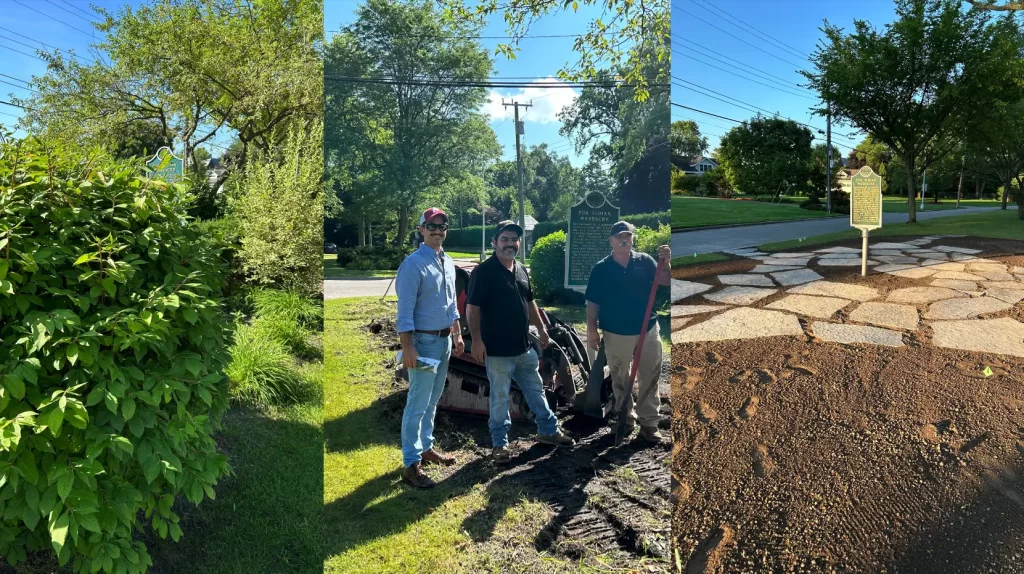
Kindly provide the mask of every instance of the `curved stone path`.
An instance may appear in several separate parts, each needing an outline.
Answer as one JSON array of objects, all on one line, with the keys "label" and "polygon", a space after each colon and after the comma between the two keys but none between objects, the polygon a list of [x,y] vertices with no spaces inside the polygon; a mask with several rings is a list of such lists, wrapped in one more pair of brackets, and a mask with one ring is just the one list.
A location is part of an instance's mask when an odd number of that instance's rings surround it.
[{"label": "curved stone path", "polygon": [[[1024,304],[1024,267],[1010,265],[978,256],[978,250],[949,245],[957,236],[933,236],[902,242],[880,242],[869,246],[869,266],[872,271],[906,279],[908,286],[885,293],[874,287],[827,280],[812,268],[812,262],[820,267],[859,267],[862,261],[859,248],[835,247],[799,253],[762,253],[753,248],[728,252],[760,263],[747,273],[718,275],[721,287],[695,281],[672,280],[672,343],[809,335],[815,340],[845,344],[859,344],[904,347],[904,335],[929,326],[933,346],[1024,357],[1024,323],[1006,316],[991,318]],[[841,310],[847,310],[846,323],[833,320]],[[779,294],[785,295],[761,307],[753,306]],[[694,297],[690,304],[675,304]]]}]

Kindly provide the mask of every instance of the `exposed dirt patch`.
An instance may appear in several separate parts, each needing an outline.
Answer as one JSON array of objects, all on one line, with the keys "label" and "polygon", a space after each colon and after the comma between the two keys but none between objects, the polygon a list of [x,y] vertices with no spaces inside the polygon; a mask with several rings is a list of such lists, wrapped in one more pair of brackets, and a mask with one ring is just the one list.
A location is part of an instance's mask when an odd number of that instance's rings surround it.
[{"label": "exposed dirt patch", "polygon": [[[1024,572],[1024,359],[931,347],[925,329],[906,335],[907,347],[842,346],[794,336],[673,346],[673,373],[701,369],[703,379],[686,387],[684,377],[672,377],[675,498],[681,501],[673,515],[674,542],[685,572]],[[1024,243],[967,238],[943,239],[942,244],[987,250],[980,256],[1024,266]],[[859,270],[813,267],[828,279],[880,288],[883,293],[922,282],[881,274],[859,277]],[[675,277],[714,284],[713,275],[748,271],[755,263],[730,261],[687,269]],[[1018,304],[1004,315],[1024,320],[1024,306]],[[731,416],[708,417],[713,411]],[[721,360],[708,362],[712,352]]]},{"label": "exposed dirt patch", "polygon": [[[670,445],[651,445],[634,434],[632,440],[614,448],[615,423],[573,414],[569,408],[558,413],[562,430],[577,440],[575,448],[555,448],[535,442],[535,423],[515,421],[509,434],[512,462],[502,466],[491,461],[491,440],[486,417],[438,410],[435,420],[436,447],[457,457],[457,464],[451,467],[426,466],[427,473],[442,486],[451,485],[454,497],[474,489],[484,489],[489,499],[488,506],[466,517],[463,526],[480,553],[494,557],[494,564],[520,564],[534,562],[533,572],[566,571],[566,564],[592,564],[599,556],[604,568],[635,568],[641,561],[649,572],[668,572],[670,551],[671,487],[668,469]],[[531,532],[520,532],[513,540],[496,535],[496,526],[509,509],[525,500],[545,507],[544,516]],[[394,391],[383,399],[387,406],[382,415],[400,425],[408,383],[396,379]],[[538,566],[542,553],[564,559],[562,565]],[[662,407],[665,430],[670,427],[670,406],[666,395]],[[669,360],[666,356],[662,384],[669,378]],[[385,328],[375,334],[392,339],[396,336]]]}]

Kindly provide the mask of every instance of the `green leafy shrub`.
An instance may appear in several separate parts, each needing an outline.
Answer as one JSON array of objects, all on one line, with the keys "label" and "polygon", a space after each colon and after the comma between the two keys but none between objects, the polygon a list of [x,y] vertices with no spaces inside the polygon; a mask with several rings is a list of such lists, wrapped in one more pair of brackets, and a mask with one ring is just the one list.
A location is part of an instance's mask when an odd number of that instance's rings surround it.
[{"label": "green leafy shrub", "polygon": [[[472,246],[475,250],[481,243],[481,227],[477,225],[458,229],[449,229],[445,241],[445,245],[462,246]],[[638,226],[656,227],[662,223],[670,223],[670,211],[638,214],[623,214],[622,218]],[[568,220],[550,220],[537,223],[532,233],[532,239],[535,245],[543,238],[558,231],[568,232]],[[486,227],[488,247],[494,232],[494,225]]]},{"label": "green leafy shrub", "polygon": [[0,483],[0,551],[12,565],[25,560],[27,553],[51,547],[61,565],[70,564],[73,572],[144,572],[152,564],[145,545],[134,536],[149,524],[157,536],[178,540],[182,534],[172,504],[180,493],[195,505],[214,496],[213,485],[230,469],[224,456],[217,453],[212,436],[228,403],[227,380],[221,372],[227,361],[228,323],[216,301],[225,282],[216,244],[203,238],[185,214],[185,188],[146,179],[141,161],[119,162],[98,154],[86,159],[71,156],[36,140],[0,144]]},{"label": "green leafy shrub", "polygon": [[295,369],[294,360],[282,342],[271,331],[256,323],[255,325],[241,325],[236,329],[234,343],[230,350],[231,361],[225,371],[231,383],[231,391],[234,398],[244,404],[260,407],[266,407],[272,405],[298,402],[309,396],[309,384]]},{"label": "green leafy shrub", "polygon": [[401,262],[416,248],[408,245],[396,246],[391,245],[379,246],[363,246],[352,248],[339,249],[336,260],[339,267],[355,270],[397,270]]},{"label": "green leafy shrub", "polygon": [[231,217],[227,217],[219,219],[196,222],[196,226],[204,238],[214,242],[219,247],[220,257],[226,271],[226,276],[223,294],[227,304],[227,311],[246,311],[249,288],[246,283],[246,275],[238,255],[241,244],[237,220]]},{"label": "green leafy shrub", "polygon": [[251,282],[261,285],[294,289],[311,295],[322,292],[323,268],[323,201],[325,185],[323,181],[323,124],[293,129],[279,147],[275,146],[278,154],[258,154],[247,163],[238,185],[238,195],[229,202],[229,212],[238,218],[240,240],[238,255]]},{"label": "green leafy shrub", "polygon": [[530,257],[530,275],[534,297],[550,304],[562,302],[580,304],[583,300],[583,296],[578,292],[564,288],[566,234],[558,230],[540,239],[535,245]]}]

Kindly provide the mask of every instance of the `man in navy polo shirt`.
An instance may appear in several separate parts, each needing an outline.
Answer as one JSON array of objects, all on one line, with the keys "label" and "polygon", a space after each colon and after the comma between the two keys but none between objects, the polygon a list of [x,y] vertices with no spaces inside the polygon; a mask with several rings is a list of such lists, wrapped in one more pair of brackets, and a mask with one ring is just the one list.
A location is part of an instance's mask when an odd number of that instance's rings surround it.
[{"label": "man in navy polo shirt", "polygon": [[570,446],[576,443],[557,428],[557,420],[547,403],[539,370],[539,359],[527,336],[531,322],[537,329],[541,347],[546,348],[551,342],[533,297],[527,270],[515,260],[524,230],[512,221],[503,221],[498,224],[493,241],[494,254],[475,269],[471,275],[467,305],[467,315],[472,337],[472,355],[478,362],[484,362],[490,386],[489,405],[489,428],[492,436],[493,460],[498,463],[507,463],[512,459],[508,448],[507,433],[511,426],[509,393],[512,379],[516,381],[538,425],[538,442],[559,446]]},{"label": "man in navy polo shirt", "polygon": [[659,258],[665,262],[661,275],[657,275],[657,262],[645,253],[632,251],[634,226],[623,220],[612,225],[609,240],[612,253],[597,263],[591,271],[586,292],[588,345],[596,351],[600,346],[599,326],[603,333],[607,360],[612,376],[615,409],[618,413],[624,400],[630,402],[627,408],[629,419],[626,428],[628,437],[639,420],[641,437],[653,443],[663,443],[663,437],[658,430],[660,398],[658,386],[662,367],[662,349],[656,311],[652,309],[637,372],[638,395],[647,397],[642,403],[634,405],[629,380],[630,367],[643,322],[651,289],[655,281],[660,285],[671,285],[670,252],[668,245],[659,246]]},{"label": "man in navy polo shirt", "polygon": [[[459,327],[455,287],[455,269],[453,260],[441,248],[446,235],[448,216],[439,208],[429,208],[421,216],[418,229],[424,240],[420,247],[403,261],[398,270],[395,284],[398,297],[397,324],[402,349],[403,363],[408,373],[409,389],[401,430],[404,471],[402,477],[404,481],[418,488],[429,488],[436,485],[422,470],[421,462],[451,465],[456,459],[433,449],[433,425],[437,404],[444,388],[449,360],[453,347],[456,353],[463,353],[464,345]],[[440,360],[436,373],[416,368],[418,356]]]}]

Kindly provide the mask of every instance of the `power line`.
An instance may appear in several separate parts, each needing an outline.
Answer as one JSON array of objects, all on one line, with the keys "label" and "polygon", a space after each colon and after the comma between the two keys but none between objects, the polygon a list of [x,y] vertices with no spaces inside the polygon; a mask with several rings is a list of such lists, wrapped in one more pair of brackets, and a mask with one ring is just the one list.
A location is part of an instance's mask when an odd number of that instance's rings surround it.
[{"label": "power line", "polygon": [[[504,36],[459,35],[435,34],[404,35],[405,37],[416,38],[447,39],[504,39],[508,40],[529,39],[581,38],[585,37],[587,33],[579,34],[536,35]],[[605,32],[598,35],[605,36],[621,36],[621,32]],[[342,30],[329,30],[328,32],[334,34],[342,33]]]},{"label": "power line", "polygon": [[26,110],[28,110],[29,109],[21,105],[6,101],[0,100],[0,104],[4,104],[9,106],[18,108]]},{"label": "power line", "polygon": [[706,0],[699,0],[704,4],[710,7],[716,11],[737,22],[765,38],[768,42],[781,49],[786,51],[791,54],[800,58],[809,59],[809,55],[798,50],[774,38],[719,8]]},{"label": "power line", "polygon": [[90,24],[95,23],[91,20],[86,18],[59,5],[58,5],[51,0],[45,0],[50,4],[74,16],[86,21]]},{"label": "power line", "polygon": [[0,76],[17,81],[27,84],[30,84],[30,82],[21,79],[16,77],[1,73],[0,72]]},{"label": "power line", "polygon": [[37,94],[38,94],[38,92],[27,87],[16,84],[15,83],[4,80],[0,80],[0,83],[8,85]]},{"label": "power line", "polygon": [[[741,124],[748,123],[749,120],[739,120],[716,114],[695,108],[672,102],[671,101],[671,106],[689,110],[713,117]],[[853,147],[833,141],[832,144],[838,146],[844,147],[848,149],[855,149]],[[788,120],[798,124],[800,123],[793,120]],[[800,125],[806,125],[805,123]]]},{"label": "power line", "polygon": [[[324,81],[390,85],[406,85],[452,87],[516,88],[531,88],[577,89],[588,87],[623,88],[636,88],[637,86],[620,82],[585,81],[571,82],[506,82],[490,80],[402,80],[391,78],[373,78],[349,76],[325,76]],[[668,87],[670,84],[649,84],[649,87]]]},{"label": "power line", "polygon": [[[773,85],[758,81],[742,75],[736,72],[702,61],[698,60],[699,63],[719,70],[741,78],[760,85],[774,89],[781,92],[786,93],[791,95],[808,99],[817,100],[818,98],[790,91],[786,89]],[[674,49],[672,49],[673,52],[685,56]]]},{"label": "power line", "polygon": [[[735,59],[720,54],[727,62],[715,56],[688,46],[679,46],[679,48],[695,52],[703,57],[706,57],[727,65],[737,64],[750,69],[751,71],[744,70],[744,73],[755,75],[769,81],[776,81],[788,84],[798,89],[809,91],[803,86],[767,72],[763,72],[754,67]],[[676,39],[699,47],[705,50],[712,50],[693,41],[674,35],[671,36]]]},{"label": "power line", "polygon": [[[684,83],[733,101],[739,104],[729,104],[738,107],[748,106],[747,111],[755,111],[750,108],[775,116],[792,121],[798,124],[817,131],[819,133],[824,134],[825,130],[819,127],[792,119],[777,112],[773,112],[734,98],[703,86],[672,76],[673,80]],[[701,94],[726,103],[731,103],[707,94]],[[855,138],[842,134],[832,134],[841,136],[851,140]],[[678,86],[693,91],[697,91],[692,88],[685,86]],[[737,105],[742,103],[743,106]]]},{"label": "power line", "polygon": [[[764,112],[774,116],[780,115],[756,106],[750,107],[741,103],[733,103],[724,99],[701,92],[696,89],[673,82],[677,86],[681,87],[705,96],[742,109],[755,113]],[[691,84],[699,88],[717,94],[719,93],[699,86],[695,84]],[[726,96],[724,96],[730,100],[734,99]],[[739,102],[739,100],[735,100],[734,101]]]},{"label": "power line", "polygon": [[41,61],[45,61],[44,59],[32,54],[1,44],[0,43],[0,48],[4,48],[23,55],[34,58]]},{"label": "power line", "polygon": [[43,15],[66,26],[82,33],[93,38],[95,33],[87,32],[75,26],[69,24],[53,16],[36,9],[23,3],[19,0],[10,0],[39,14]]},{"label": "power line", "polygon": [[[85,61],[83,58],[73,53],[69,50],[62,50],[58,47],[47,44],[39,40],[0,26],[0,29],[7,32],[29,40],[38,43],[49,50],[55,52],[64,51],[70,56],[81,61]],[[30,45],[0,34],[0,37],[30,48],[34,50],[39,49]],[[42,59],[43,58],[36,58],[42,60]]]},{"label": "power line", "polygon": [[749,42],[725,30],[677,5],[673,4],[674,8],[726,34],[731,37],[744,43],[764,53],[785,63],[796,66],[800,68],[803,64],[796,64]]},{"label": "power line", "polygon": [[84,14],[90,18],[90,23],[92,23],[91,17],[92,18],[95,16],[84,10],[65,0],[58,0],[62,3],[67,5]]}]

